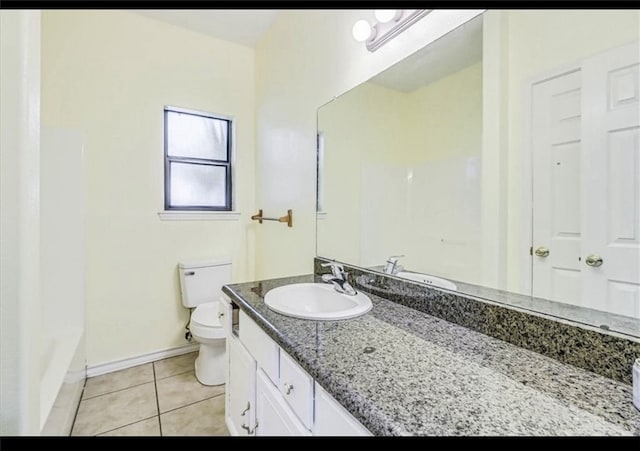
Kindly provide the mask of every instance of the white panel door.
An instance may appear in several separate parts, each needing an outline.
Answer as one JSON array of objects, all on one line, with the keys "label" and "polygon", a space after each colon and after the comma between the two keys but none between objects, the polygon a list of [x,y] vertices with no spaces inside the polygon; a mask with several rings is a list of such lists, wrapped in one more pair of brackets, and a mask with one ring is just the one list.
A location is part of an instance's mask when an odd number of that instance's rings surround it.
[{"label": "white panel door", "polygon": [[581,301],[581,272],[580,255],[581,237],[580,204],[581,120],[581,105],[580,70],[575,71],[532,85],[532,109],[533,195],[533,249],[540,252],[546,247],[549,251],[548,255],[533,255],[533,274],[532,293],[534,297],[557,300],[578,305]]},{"label": "white panel door", "polygon": [[256,397],[256,436],[309,436],[311,434],[300,421],[291,408],[285,401],[282,395],[269,378],[261,369],[257,374]]},{"label": "white panel door", "polygon": [[[583,289],[584,303],[592,308],[640,318],[640,153],[639,149],[640,113],[640,49],[637,41],[585,60],[582,69],[584,103],[590,107],[583,110],[583,149],[584,153],[582,178],[583,182],[583,213],[582,271],[585,275]],[[588,266],[587,256],[591,256],[599,256],[602,260],[601,266]]]},{"label": "white panel door", "polygon": [[228,428],[231,435],[255,435],[255,398],[256,376],[256,362],[235,335],[231,334],[228,338],[229,366],[229,382],[226,388],[228,397],[228,410],[225,414]]}]

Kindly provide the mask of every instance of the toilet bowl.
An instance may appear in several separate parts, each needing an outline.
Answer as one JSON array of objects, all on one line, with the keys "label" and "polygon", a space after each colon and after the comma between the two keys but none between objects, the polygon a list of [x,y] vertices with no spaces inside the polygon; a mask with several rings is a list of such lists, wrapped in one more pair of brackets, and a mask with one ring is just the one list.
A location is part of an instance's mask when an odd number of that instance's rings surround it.
[{"label": "toilet bowl", "polygon": [[199,382],[205,385],[219,385],[225,383],[226,377],[226,367],[225,342],[226,332],[224,326],[224,313],[226,309],[226,304],[222,299],[221,289],[223,285],[231,282],[231,261],[227,259],[214,259],[206,261],[186,262],[179,263],[180,286],[183,305],[188,308],[193,308],[190,319],[189,328],[192,338],[199,343],[199,354],[195,362],[195,375]]},{"label": "toilet bowl", "polygon": [[191,318],[190,329],[192,336],[200,345],[199,354],[195,362],[195,371],[196,377],[203,385],[218,385],[225,382],[226,365],[225,344],[225,332],[222,321],[224,316],[223,305],[222,300],[198,305],[192,314]]}]

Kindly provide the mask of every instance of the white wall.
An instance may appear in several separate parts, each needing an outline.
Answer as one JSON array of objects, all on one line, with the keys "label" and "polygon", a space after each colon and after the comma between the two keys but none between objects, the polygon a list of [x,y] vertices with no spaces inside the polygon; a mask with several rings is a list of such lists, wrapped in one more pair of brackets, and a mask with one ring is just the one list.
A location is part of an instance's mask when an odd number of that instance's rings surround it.
[{"label": "white wall", "polygon": [[319,11],[282,11],[256,49],[257,86],[256,95],[257,116],[256,205],[270,215],[280,215],[290,208],[294,211],[294,227],[290,229],[279,224],[265,223],[258,229],[256,252],[256,277],[261,278],[307,273],[311,272],[315,254],[316,110],[335,96],[347,91],[432,41],[457,25],[477,15],[480,11],[448,10],[435,11],[375,52],[369,52],[364,45],[353,40],[351,30],[354,22],[368,14],[372,20],[371,10],[323,10]]},{"label": "white wall", "polygon": [[0,217],[0,388],[0,435],[31,435],[39,433],[40,333],[42,323],[40,297],[40,216],[39,192],[40,154],[40,11],[8,11],[0,11],[0,137],[0,203],[2,210]]},{"label": "white wall", "polygon": [[[86,240],[87,362],[90,366],[183,345],[188,312],[181,304],[176,264],[181,260],[231,255],[233,262],[233,281],[253,280],[253,225],[248,218],[254,211],[254,50],[209,37],[128,12],[116,11],[58,11],[43,12],[42,46],[43,60],[42,83],[42,119],[44,125],[79,130],[86,138]],[[243,213],[239,221],[161,221],[156,213],[163,210],[163,105],[170,105],[228,115],[236,117],[236,209]]]}]

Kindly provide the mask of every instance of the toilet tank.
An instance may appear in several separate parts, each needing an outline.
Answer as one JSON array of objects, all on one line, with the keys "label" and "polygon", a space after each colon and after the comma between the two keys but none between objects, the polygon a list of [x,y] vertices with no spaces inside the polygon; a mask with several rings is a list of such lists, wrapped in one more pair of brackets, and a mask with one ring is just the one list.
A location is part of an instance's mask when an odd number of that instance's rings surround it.
[{"label": "toilet tank", "polygon": [[222,286],[231,282],[231,259],[210,259],[212,260],[180,262],[178,265],[182,302],[184,306],[189,308],[198,306],[199,304],[216,301],[220,299]]}]

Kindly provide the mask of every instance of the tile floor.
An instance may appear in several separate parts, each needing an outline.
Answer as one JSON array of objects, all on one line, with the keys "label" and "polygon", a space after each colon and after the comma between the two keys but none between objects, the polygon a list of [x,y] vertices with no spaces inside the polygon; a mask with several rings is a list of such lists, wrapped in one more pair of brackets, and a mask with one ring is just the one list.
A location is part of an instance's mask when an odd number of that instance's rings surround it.
[{"label": "tile floor", "polygon": [[203,435],[212,436],[229,435],[224,420],[224,385],[216,386],[204,386],[197,381],[194,372],[194,361],[198,354],[194,352],[87,379],[71,434],[75,436],[182,436]]}]

